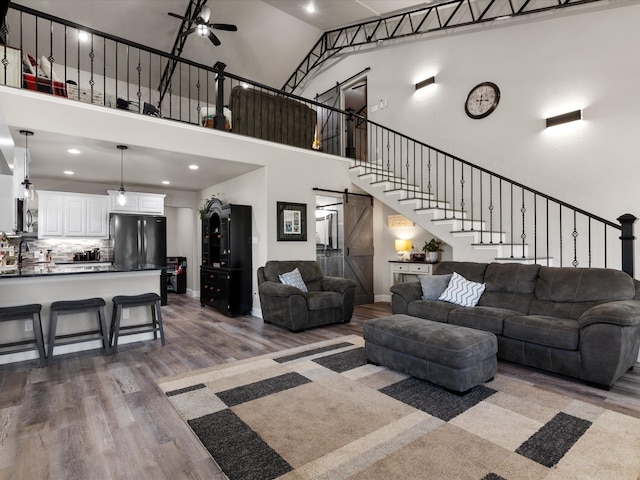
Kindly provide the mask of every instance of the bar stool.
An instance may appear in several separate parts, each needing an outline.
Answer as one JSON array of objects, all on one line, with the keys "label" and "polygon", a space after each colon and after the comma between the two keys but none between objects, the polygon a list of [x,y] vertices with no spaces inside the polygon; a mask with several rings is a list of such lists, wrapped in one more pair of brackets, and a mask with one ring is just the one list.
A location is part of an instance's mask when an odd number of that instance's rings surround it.
[{"label": "bar stool", "polygon": [[[46,365],[46,361],[41,320],[40,314],[42,306],[39,304],[29,304],[25,305],[6,307],[0,308],[0,322],[5,322],[21,320],[32,320],[33,324],[34,340],[29,340],[1,343],[0,347],[12,347],[30,344],[31,345],[35,344],[39,354],[40,362],[40,366],[43,367]],[[7,352],[2,352],[3,354],[14,353],[33,350],[33,347],[26,347],[28,348],[13,349]]]},{"label": "bar stool", "polygon": [[[152,332],[154,333],[154,339],[157,339],[158,332],[160,333],[161,343],[164,347],[165,341],[161,312],[161,298],[158,294],[152,293],[147,293],[138,295],[122,295],[113,297],[113,309],[111,327],[110,342],[112,353],[117,353],[118,338],[121,336]],[[141,307],[144,306],[150,306],[152,317],[151,323],[145,323],[125,326],[121,327],[120,324],[123,308]],[[133,330],[122,334],[120,330]]]},{"label": "bar stool", "polygon": [[[54,347],[58,339],[64,340],[57,345],[65,345],[82,342],[96,338],[101,338],[104,350],[107,355],[110,351],[108,334],[106,325],[105,302],[102,298],[90,298],[81,300],[67,301],[59,301],[51,303],[51,308],[49,329],[48,362],[52,358]],[[62,335],[56,335],[57,325],[59,316],[73,314],[82,312],[95,312],[97,315],[99,330],[86,331]]]}]

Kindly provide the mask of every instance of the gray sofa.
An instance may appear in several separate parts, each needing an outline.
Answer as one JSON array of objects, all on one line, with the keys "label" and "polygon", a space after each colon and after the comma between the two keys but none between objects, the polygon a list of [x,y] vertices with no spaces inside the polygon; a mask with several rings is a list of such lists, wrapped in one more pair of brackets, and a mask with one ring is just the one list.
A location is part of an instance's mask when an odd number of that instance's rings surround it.
[{"label": "gray sofa", "polygon": [[[335,323],[348,323],[351,319],[355,303],[355,295],[356,281],[344,278],[324,276],[318,263],[314,261],[268,261],[265,266],[259,268],[257,274],[260,302],[264,322],[276,324],[295,332],[314,327]],[[309,292],[304,292],[296,287],[280,283],[279,275],[293,270],[298,268]]]},{"label": "gray sofa", "polygon": [[442,262],[434,266],[433,275],[458,273],[469,280],[486,284],[486,288],[476,307],[464,307],[438,300],[421,300],[422,290],[419,281],[392,285],[392,312],[396,313],[488,331],[496,335],[498,342],[498,358],[577,378],[598,387],[608,389],[636,362],[640,344],[640,294],[640,283],[621,271],[609,269],[561,268],[535,265],[461,262]]}]

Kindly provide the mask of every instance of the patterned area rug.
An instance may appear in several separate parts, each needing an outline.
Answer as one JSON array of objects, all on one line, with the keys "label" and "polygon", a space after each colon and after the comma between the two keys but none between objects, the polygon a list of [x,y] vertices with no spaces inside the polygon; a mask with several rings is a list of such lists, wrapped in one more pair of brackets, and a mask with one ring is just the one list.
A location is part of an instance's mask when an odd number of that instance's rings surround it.
[{"label": "patterned area rug", "polygon": [[228,478],[232,480],[301,479],[488,479],[640,479],[640,420],[538,388],[502,375],[460,397],[434,385],[384,368],[367,364],[364,355],[364,340],[356,335],[257,357],[158,381],[159,386]]}]

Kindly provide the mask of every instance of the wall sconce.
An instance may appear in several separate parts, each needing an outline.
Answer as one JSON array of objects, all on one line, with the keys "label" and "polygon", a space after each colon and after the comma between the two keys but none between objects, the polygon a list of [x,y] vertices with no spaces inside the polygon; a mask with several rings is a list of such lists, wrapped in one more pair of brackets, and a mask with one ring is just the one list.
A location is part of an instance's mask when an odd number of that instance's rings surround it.
[{"label": "wall sconce", "polygon": [[575,111],[547,118],[546,121],[546,128],[569,122],[579,120],[582,118],[582,110],[577,110]]},{"label": "wall sconce", "polygon": [[435,81],[435,76],[432,76],[415,84],[415,89],[416,91],[434,83]]},{"label": "wall sconce", "polygon": [[394,244],[395,248],[396,252],[397,250],[398,260],[402,261],[404,259],[405,253],[406,252],[411,250],[411,245],[412,247],[411,241],[406,239],[396,239]]}]

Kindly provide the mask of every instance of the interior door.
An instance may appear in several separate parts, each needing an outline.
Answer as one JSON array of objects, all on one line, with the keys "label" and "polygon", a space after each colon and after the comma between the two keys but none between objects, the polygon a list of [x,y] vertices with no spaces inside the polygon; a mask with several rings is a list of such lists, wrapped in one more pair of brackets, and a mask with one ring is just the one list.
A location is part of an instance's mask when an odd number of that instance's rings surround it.
[{"label": "interior door", "polygon": [[[317,114],[318,121],[317,130],[317,134],[318,146],[321,151],[335,155],[341,156],[341,135],[340,116],[333,110],[329,109],[319,108]],[[340,90],[337,86],[316,97],[316,101],[323,104],[337,109],[340,108]]]},{"label": "interior door", "polygon": [[344,260],[344,277],[353,279],[357,282],[355,301],[356,305],[373,303],[374,299],[373,282],[373,257],[374,253],[373,238],[373,204],[371,196],[350,195],[345,193],[343,202],[344,218],[344,243],[345,247]]}]

